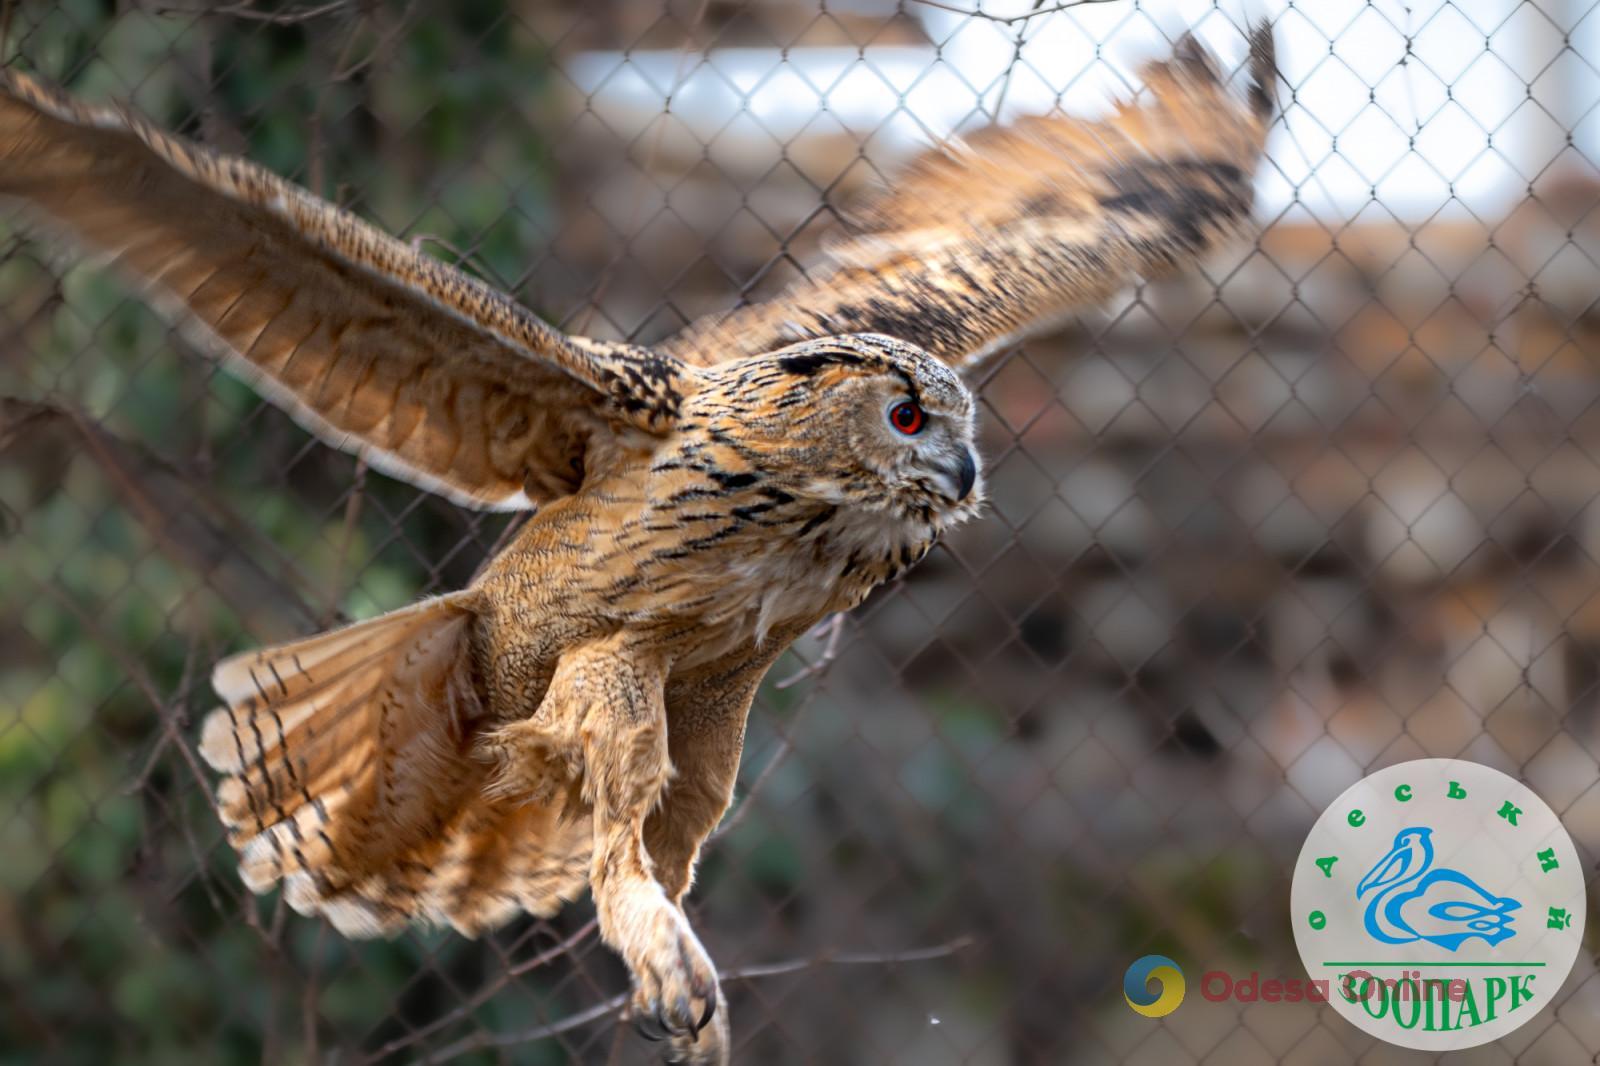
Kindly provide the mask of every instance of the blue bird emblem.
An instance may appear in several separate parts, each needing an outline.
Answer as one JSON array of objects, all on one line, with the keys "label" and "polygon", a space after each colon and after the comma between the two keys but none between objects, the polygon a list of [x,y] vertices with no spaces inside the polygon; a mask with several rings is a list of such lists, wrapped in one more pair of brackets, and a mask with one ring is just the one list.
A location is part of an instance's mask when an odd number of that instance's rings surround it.
[{"label": "blue bird emblem", "polygon": [[1493,895],[1464,873],[1450,868],[1433,868],[1434,853],[1431,827],[1407,827],[1397,834],[1392,849],[1365,875],[1355,890],[1358,900],[1372,893],[1364,914],[1364,925],[1371,938],[1390,945],[1424,941],[1453,952],[1469,939],[1481,939],[1491,947],[1516,935],[1511,914],[1523,905],[1516,899]]}]

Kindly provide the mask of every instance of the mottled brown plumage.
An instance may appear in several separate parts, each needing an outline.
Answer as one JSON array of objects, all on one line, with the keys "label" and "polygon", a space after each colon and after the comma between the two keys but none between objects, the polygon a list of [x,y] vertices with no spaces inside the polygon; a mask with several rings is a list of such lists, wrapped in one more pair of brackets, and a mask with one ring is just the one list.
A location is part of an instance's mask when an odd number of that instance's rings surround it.
[{"label": "mottled brown plumage", "polygon": [[190,146],[121,111],[87,107],[12,72],[0,77],[0,193],[120,267],[178,322],[329,443],[364,454],[383,470],[472,506],[540,508],[471,588],[330,633],[223,661],[212,680],[225,705],[205,720],[199,750],[223,775],[216,802],[252,890],[283,883],[289,903],[354,935],[391,934],[413,919],[443,922],[474,936],[522,910],[546,915],[589,885],[605,937],[634,974],[636,1013],[660,1019],[677,1053],[706,1063],[726,1058],[727,1031],[714,969],[681,912],[699,848],[730,800],[749,705],[765,671],[798,635],[922,559],[944,530],[975,513],[983,494],[972,450],[973,400],[955,372],[1012,338],[1149,272],[1183,265],[1243,225],[1269,113],[1270,36],[1254,35],[1253,89],[1237,100],[1193,41],[1147,72],[1152,97],[1096,123],[1034,118],[924,159],[861,216],[861,235],[837,250],[839,265],[772,302],[698,324],[656,351],[561,336],[504,296],[247,163]]}]

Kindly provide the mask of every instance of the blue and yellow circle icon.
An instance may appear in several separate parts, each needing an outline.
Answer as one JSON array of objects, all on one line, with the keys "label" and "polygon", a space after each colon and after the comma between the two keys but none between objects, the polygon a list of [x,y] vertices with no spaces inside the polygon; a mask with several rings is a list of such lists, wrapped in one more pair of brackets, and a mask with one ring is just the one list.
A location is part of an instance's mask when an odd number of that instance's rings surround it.
[{"label": "blue and yellow circle icon", "polygon": [[[1171,1013],[1180,1005],[1185,995],[1186,985],[1182,972],[1172,959],[1158,955],[1147,955],[1137,960],[1128,968],[1124,980],[1124,996],[1130,1008],[1144,1017],[1159,1018]],[[1149,987],[1152,981],[1157,983],[1158,991],[1153,993]]]}]

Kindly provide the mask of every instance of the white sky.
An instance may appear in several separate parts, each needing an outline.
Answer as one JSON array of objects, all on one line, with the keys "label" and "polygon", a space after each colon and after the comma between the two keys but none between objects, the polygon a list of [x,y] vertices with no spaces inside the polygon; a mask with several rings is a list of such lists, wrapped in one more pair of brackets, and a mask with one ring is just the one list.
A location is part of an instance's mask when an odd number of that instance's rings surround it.
[{"label": "white sky", "polygon": [[[1189,27],[1230,62],[1242,58],[1244,14],[1273,16],[1277,29],[1285,119],[1274,132],[1258,210],[1267,218],[1297,198],[1321,218],[1394,214],[1413,221],[1439,212],[1497,215],[1566,149],[1566,130],[1574,128],[1576,149],[1600,160],[1600,0],[1257,0],[1116,0],[1061,11],[1009,26],[912,4],[937,47],[793,48],[784,64],[775,49],[725,49],[703,56],[676,52],[588,53],[571,61],[567,71],[601,117],[625,133],[660,117],[670,91],[674,116],[700,138],[753,151],[787,141],[804,131],[848,129],[888,156],[987,121],[998,104],[1005,116],[1051,109],[1060,97],[1067,111],[1092,114],[1133,85],[1140,60],[1166,51],[1168,41]],[[1000,16],[1026,11],[1032,0],[983,0],[983,10]],[[1596,169],[1569,150],[1566,162]],[[1409,34],[1414,55],[1403,66]]]}]

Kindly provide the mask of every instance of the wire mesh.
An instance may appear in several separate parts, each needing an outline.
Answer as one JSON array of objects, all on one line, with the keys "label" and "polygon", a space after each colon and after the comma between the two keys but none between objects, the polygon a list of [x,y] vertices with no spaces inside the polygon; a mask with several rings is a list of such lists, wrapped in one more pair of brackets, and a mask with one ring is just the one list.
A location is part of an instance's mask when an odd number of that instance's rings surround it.
[{"label": "wire mesh", "polygon": [[[831,631],[810,636],[772,672],[753,712],[737,803],[706,855],[690,910],[729,987],[738,1062],[1411,1063],[1434,1057],[1379,1045],[1316,1005],[1191,1002],[1157,1023],[1121,1003],[1122,971],[1153,951],[1200,969],[1299,975],[1287,917],[1289,868],[1316,813],[1363,772],[1424,754],[1478,759],[1531,783],[1563,818],[1590,866],[1600,852],[1600,263],[1600,17],[1586,0],[1324,0],[1276,5],[1283,105],[1260,180],[1259,236],[1187,277],[1148,284],[997,360],[981,385],[990,513]],[[22,1062],[641,1062],[650,1050],[617,1025],[625,973],[598,941],[588,903],[472,941],[437,930],[357,943],[240,886],[193,745],[215,658],[464,585],[514,525],[396,484],[320,444],[198,354],[102,270],[54,261],[50,248],[7,228],[0,251],[0,855],[0,1060]],[[64,0],[4,6],[4,57],[93,99],[126,99],[170,129],[258,161],[509,291],[567,330],[652,342],[702,314],[776,291],[813,262],[841,207],[921,146],[1018,113],[1098,108],[1186,28],[1236,58],[1246,10],[1208,2],[1015,5],[849,0],[198,3]],[[1547,1011],[1508,1039],[1452,1061],[1572,1064],[1600,1055],[1600,982],[1587,955]]]}]

